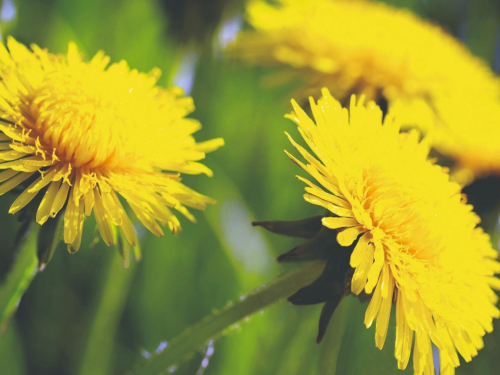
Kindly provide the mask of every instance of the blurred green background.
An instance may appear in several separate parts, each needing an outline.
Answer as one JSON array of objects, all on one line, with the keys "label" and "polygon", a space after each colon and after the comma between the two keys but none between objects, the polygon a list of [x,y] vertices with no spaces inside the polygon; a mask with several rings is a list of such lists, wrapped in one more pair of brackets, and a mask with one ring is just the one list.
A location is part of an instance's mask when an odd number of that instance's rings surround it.
[{"label": "blurred green background", "polygon": [[[61,244],[45,271],[37,275],[20,304],[18,312],[0,341],[0,374],[13,375],[75,374],[92,375],[122,374],[197,321],[283,272],[284,267],[274,262],[276,256],[299,242],[272,235],[250,226],[251,220],[297,219],[321,213],[321,209],[302,201],[303,186],[294,176],[301,171],[282,153],[291,147],[283,134],[285,130],[297,135],[293,123],[282,116],[290,110],[288,93],[293,86],[270,89],[262,85],[262,79],[270,72],[261,68],[252,69],[224,59],[222,49],[244,25],[242,0],[8,0],[2,0],[0,10],[2,39],[11,34],[25,44],[35,43],[54,52],[65,52],[69,41],[75,41],[88,59],[101,48],[115,61],[125,59],[130,66],[146,72],[156,66],[162,69],[161,85],[179,84],[193,96],[196,107],[193,117],[200,120],[204,127],[196,136],[198,141],[223,136],[227,145],[207,157],[206,164],[216,172],[212,179],[203,176],[185,177],[187,185],[218,200],[217,205],[195,214],[199,222],[195,225],[183,220],[184,233],[177,237],[167,234],[162,239],[145,232],[142,239],[143,260],[125,270],[116,250],[101,243],[90,249],[95,224],[88,221],[81,251],[71,256]],[[336,312],[323,343],[318,346],[315,341],[320,305],[301,307],[281,303],[251,318],[172,371],[176,374],[216,375],[355,374],[394,374],[411,373],[411,363],[405,373],[395,369],[393,320],[384,351],[375,349],[373,328],[367,331],[362,323],[366,307],[353,298],[346,298]],[[391,5],[407,7],[440,25],[464,41],[475,54],[489,61],[495,70],[500,69],[500,2],[496,0],[390,0]],[[496,330],[485,337],[485,347],[473,361],[458,368],[457,374],[494,374],[500,365],[500,324],[497,320]],[[0,283],[5,279],[14,256],[11,245],[18,224],[16,218],[6,213],[15,196],[4,195],[0,200]],[[485,219],[495,242],[497,215],[489,213]]]}]

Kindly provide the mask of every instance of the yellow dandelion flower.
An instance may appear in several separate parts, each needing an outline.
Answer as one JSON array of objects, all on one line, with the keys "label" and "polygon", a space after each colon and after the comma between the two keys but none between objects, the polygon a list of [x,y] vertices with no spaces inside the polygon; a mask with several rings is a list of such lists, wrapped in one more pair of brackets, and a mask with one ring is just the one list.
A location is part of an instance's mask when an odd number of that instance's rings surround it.
[{"label": "yellow dandelion flower", "polygon": [[289,137],[293,145],[308,163],[303,163],[290,154],[290,158],[315,179],[319,186],[301,177],[297,177],[307,184],[304,200],[328,209],[334,216],[322,218],[323,226],[338,231],[337,240],[341,246],[350,246],[357,242],[350,256],[350,266],[355,269],[351,281],[351,291],[356,295],[364,291],[371,296],[364,322],[368,328],[376,321],[375,340],[376,346],[381,349],[385,342],[392,304],[396,305],[396,345],[395,354],[400,369],[406,368],[414,340],[413,363],[415,374],[434,374],[431,342],[439,349],[441,374],[452,374],[459,363],[457,350],[467,362],[483,347],[482,335],[493,330],[492,319],[500,316],[500,312],[495,306],[497,298],[492,288],[500,288],[500,282],[493,274],[500,272],[500,264],[495,260],[499,254],[492,247],[488,236],[477,226],[479,219],[465,202],[458,184],[450,181],[446,171],[428,159],[429,146],[425,140],[421,141],[416,130],[400,134],[400,123],[391,110],[382,123],[382,111],[373,101],[364,106],[362,97],[357,103],[352,97],[349,112],[324,89],[322,97],[317,104],[310,100],[315,122],[293,101],[294,113],[288,117],[297,123],[301,134],[316,158]]},{"label": "yellow dandelion flower", "polygon": [[74,44],[70,43],[67,55],[54,55],[34,45],[29,49],[9,37],[6,47],[0,43],[0,167],[0,195],[22,184],[23,190],[12,205],[9,212],[14,213],[22,209],[39,194],[43,194],[36,215],[36,221],[41,225],[64,209],[64,242],[74,251],[79,250],[84,218],[94,212],[99,231],[107,246],[115,243],[114,226],[118,227],[131,246],[137,243],[136,234],[118,196],[123,197],[142,224],[154,234],[160,236],[164,234],[159,224],[167,225],[174,234],[182,228],[171,207],[194,221],[186,207],[202,209],[213,200],[190,189],[180,182],[180,173],[211,175],[211,170],[196,161],[223,144],[222,138],[196,144],[191,134],[200,128],[200,122],[184,117],[194,110],[192,98],[184,96],[180,88],[164,89],[155,85],[160,73],[158,69],[146,74],[130,69],[125,61],[109,65],[110,59],[100,51],[88,62],[84,62]]},{"label": "yellow dandelion flower", "polygon": [[277,82],[297,78],[303,82],[299,97],[304,98],[327,86],[341,102],[347,102],[351,94],[363,94],[370,100],[386,99],[390,106],[406,107],[405,113],[418,115],[401,119],[406,123],[438,128],[432,144],[443,155],[454,160],[458,169],[468,171],[468,176],[500,173],[500,127],[497,122],[500,117],[500,81],[483,61],[475,57],[457,40],[436,26],[420,19],[409,11],[393,8],[384,4],[366,1],[326,0],[280,0],[276,6],[259,0],[250,3],[247,10],[248,20],[255,30],[243,31],[229,50],[231,55],[256,65],[280,66],[282,72],[275,75]]}]

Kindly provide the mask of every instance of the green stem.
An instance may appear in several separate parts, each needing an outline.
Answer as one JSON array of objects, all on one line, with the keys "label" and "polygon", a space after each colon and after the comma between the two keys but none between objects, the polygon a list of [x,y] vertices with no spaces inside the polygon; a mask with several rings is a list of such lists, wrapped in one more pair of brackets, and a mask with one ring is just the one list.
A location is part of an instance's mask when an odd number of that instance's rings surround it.
[{"label": "green stem", "polygon": [[325,337],[320,364],[320,375],[336,375],[339,356],[341,346],[346,330],[349,317],[352,313],[351,311],[353,307],[354,298],[348,296],[343,298],[340,304],[336,310],[331,320],[331,325],[328,333]]},{"label": "green stem", "polygon": [[193,326],[187,329],[169,343],[165,350],[149,359],[143,366],[133,370],[131,374],[140,375],[157,375],[177,364],[187,356],[203,347],[209,340],[220,335],[225,330],[241,320],[289,296],[302,287],[307,285],[318,278],[323,270],[325,263],[321,261],[315,261],[295,271],[287,273],[264,286],[257,289],[221,312],[208,316]]},{"label": "green stem", "polygon": [[110,368],[116,333],[127,297],[136,266],[135,262],[130,262],[130,268],[125,268],[123,258],[119,255],[118,251],[114,251],[114,255],[111,261],[102,293],[100,297],[99,301],[87,340],[80,370],[80,375],[105,375],[111,373]]},{"label": "green stem", "polygon": [[36,250],[37,237],[39,226],[28,221],[22,228],[15,242],[14,249],[16,258],[12,267],[5,281],[0,288],[0,335],[5,331],[10,320],[16,311],[20,300],[38,271],[38,262]]}]

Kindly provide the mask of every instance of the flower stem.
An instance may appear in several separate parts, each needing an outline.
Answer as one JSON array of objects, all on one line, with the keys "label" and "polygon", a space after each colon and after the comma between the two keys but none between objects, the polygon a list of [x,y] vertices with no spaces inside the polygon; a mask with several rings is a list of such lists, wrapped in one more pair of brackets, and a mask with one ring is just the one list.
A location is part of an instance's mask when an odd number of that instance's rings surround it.
[{"label": "flower stem", "polygon": [[187,329],[169,343],[166,349],[151,358],[144,364],[130,372],[135,375],[157,375],[177,364],[190,354],[203,347],[209,340],[222,334],[225,330],[241,320],[289,296],[302,287],[306,286],[319,277],[324,268],[325,263],[321,261],[315,261],[297,270],[288,273],[257,289],[224,310],[206,317],[193,326]]},{"label": "flower stem", "polygon": [[92,322],[83,357],[80,370],[80,374],[105,375],[110,373],[110,367],[116,334],[128,294],[130,285],[134,276],[136,267],[135,262],[131,262],[129,268],[124,268],[124,261],[117,251],[114,251],[114,255],[109,266],[103,290]]},{"label": "flower stem", "polygon": [[352,311],[356,302],[356,300],[350,296],[343,298],[343,299],[334,314],[331,322],[331,326],[329,330],[329,335],[326,336],[323,345],[320,363],[320,375],[337,375],[337,370],[341,345],[345,334],[349,317],[352,316]]}]

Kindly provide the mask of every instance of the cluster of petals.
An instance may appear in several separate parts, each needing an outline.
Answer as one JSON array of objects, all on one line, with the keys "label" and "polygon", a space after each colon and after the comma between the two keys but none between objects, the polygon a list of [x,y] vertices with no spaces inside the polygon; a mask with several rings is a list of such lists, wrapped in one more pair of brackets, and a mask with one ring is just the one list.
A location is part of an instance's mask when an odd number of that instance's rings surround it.
[{"label": "cluster of petals", "polygon": [[437,26],[421,19],[410,11],[394,8],[382,3],[362,0],[280,0],[273,4],[260,0],[254,0],[247,7],[247,17],[254,30],[243,31],[229,50],[230,54],[252,64],[280,67],[274,75],[275,83],[288,81],[294,78],[304,82],[297,96],[304,98],[327,86],[334,96],[345,103],[353,93],[366,95],[367,99],[378,100],[382,98],[388,101],[390,106],[404,108],[401,117],[404,125],[417,125],[426,132],[433,130],[433,146],[443,155],[454,161],[457,181],[470,182],[474,177],[491,174],[500,174],[500,127],[496,124],[500,114],[500,80],[485,62],[473,56],[463,44]]},{"label": "cluster of petals", "polygon": [[500,312],[495,305],[497,298],[492,288],[500,289],[500,280],[493,275],[500,272],[500,264],[496,260],[499,254],[492,248],[489,238],[478,225],[479,218],[466,203],[458,184],[450,180],[447,170],[428,159],[429,143],[415,130],[401,133],[401,124],[395,112],[391,111],[384,118],[381,109],[373,102],[363,103],[363,97],[357,102],[352,96],[349,112],[324,89],[322,98],[316,103],[311,99],[311,108],[315,122],[293,101],[294,111],[289,117],[298,124],[300,133],[315,157],[289,137],[293,145],[306,161],[302,162],[290,154],[290,158],[316,180],[319,185],[299,176],[307,185],[304,197],[307,202],[324,207],[331,212],[333,216],[323,218],[323,225],[338,231],[337,240],[341,246],[355,246],[349,261],[354,271],[350,288],[355,295],[364,292],[372,296],[364,317],[367,328],[376,321],[375,338],[376,346],[381,349],[385,343],[392,305],[396,308],[396,341],[395,354],[399,368],[404,369],[408,363],[413,342],[413,366],[416,374],[434,375],[432,343],[439,349],[441,374],[452,374],[459,363],[457,352],[468,362],[483,347],[483,334],[493,331],[492,318],[499,318]]},{"label": "cluster of petals", "polygon": [[11,213],[16,213],[37,197],[41,197],[36,214],[36,221],[41,225],[64,209],[64,241],[70,249],[77,251],[81,241],[84,218],[94,212],[99,232],[107,245],[115,244],[117,227],[131,245],[136,245],[137,238],[135,230],[122,204],[123,198],[142,224],[156,235],[164,235],[160,225],[167,225],[174,234],[181,229],[179,221],[172,211],[173,208],[193,221],[195,220],[186,207],[202,209],[213,200],[190,189],[180,182],[180,173],[211,175],[211,171],[198,161],[223,144],[222,138],[196,144],[191,134],[201,128],[198,121],[184,117],[194,110],[193,100],[177,88],[166,89],[156,86],[160,72],[156,69],[147,74],[130,69],[125,61],[109,65],[110,59],[100,51],[88,62],[84,62],[74,43],[70,44],[67,55],[55,55],[33,44],[30,49],[9,37],[7,47],[0,45],[0,195],[18,186],[22,187],[22,191],[9,209]]}]

